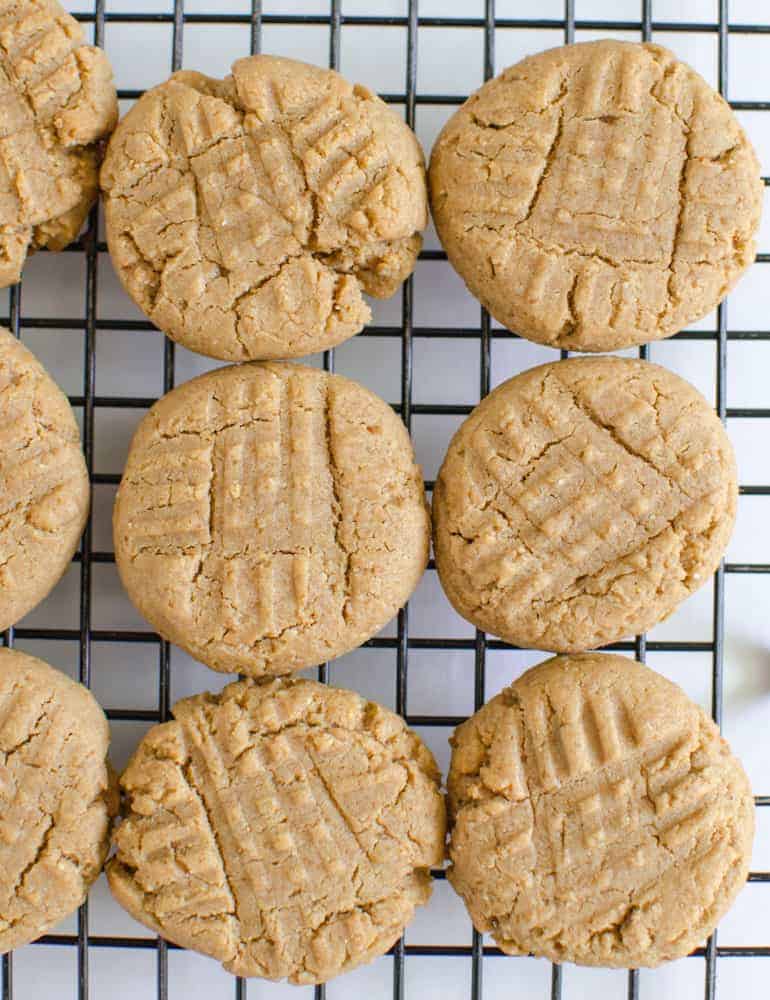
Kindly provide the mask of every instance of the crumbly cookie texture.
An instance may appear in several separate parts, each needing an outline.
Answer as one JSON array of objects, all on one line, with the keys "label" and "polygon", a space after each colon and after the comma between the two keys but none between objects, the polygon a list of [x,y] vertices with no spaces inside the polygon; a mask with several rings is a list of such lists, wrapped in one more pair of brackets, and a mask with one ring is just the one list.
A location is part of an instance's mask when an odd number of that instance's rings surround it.
[{"label": "crumbly cookie texture", "polygon": [[0,328],[0,630],[11,626],[42,600],[59,580],[72,559],[87,519],[89,504],[89,481],[74,415],[66,398],[34,356],[7,331]]},{"label": "crumbly cookie texture", "polygon": [[117,101],[110,64],[102,50],[86,44],[81,27],[55,0],[0,0],[0,287],[18,282],[27,254],[43,246],[59,251],[76,237],[98,192],[99,142],[111,132],[117,120]]},{"label": "crumbly cookie texture", "polygon": [[128,293],[163,332],[197,352],[228,360],[291,358],[331,347],[359,332],[371,316],[361,292],[380,298],[390,297],[412,270],[421,245],[420,231],[427,223],[427,198],[423,155],[413,132],[386,104],[361,85],[352,85],[334,72],[284,58],[257,55],[234,62],[231,75],[221,82],[193,72],[180,72],[144,95],[117,127],[100,174],[112,260]]},{"label": "crumbly cookie texture", "polygon": [[41,661],[18,651],[0,649],[0,953],[27,944],[56,925],[83,903],[89,887],[99,874],[108,850],[111,820],[118,808],[116,789],[107,761],[109,729],[103,712],[87,689]]},{"label": "crumbly cookie texture", "polygon": [[116,853],[106,869],[115,898],[138,920],[173,941],[217,958],[234,974],[317,984],[383,953],[400,937],[416,906],[427,901],[431,890],[430,868],[443,863],[446,813],[438,770],[430,752],[398,716],[356,694],[305,680],[231,683],[220,695],[204,694],[180,701],[174,708],[175,721],[154,727],[143,740],[120,780],[128,808],[115,836]]},{"label": "crumbly cookie texture", "polygon": [[582,351],[606,351],[669,336],[712,310],[753,260],[763,194],[758,159],[727,103],[696,73],[661,46],[605,40],[549,50],[514,65],[476,92],[448,122],[433,149],[429,176],[433,217],[450,261],[482,303],[504,326],[536,342]]},{"label": "crumbly cookie texture", "polygon": [[436,564],[444,590],[458,612],[483,629],[521,646],[565,652],[586,650],[645,631],[666,617],[714,572],[731,534],[737,505],[737,474],[731,444],[713,409],[692,386],[664,368],[639,360],[603,357],[564,360],[530,370],[501,385],[474,410],[452,440],[434,490],[433,515]]},{"label": "crumbly cookie texture", "polygon": [[710,934],[747,879],[754,827],[753,799],[746,775],[711,719],[672,682],[625,657],[590,654],[554,658],[527,672],[455,731],[448,786],[451,831],[449,880],[464,899],[477,930],[490,932],[501,949],[510,954],[532,953],[559,962],[621,967],[652,967],[687,954]]},{"label": "crumbly cookie texture", "polygon": [[114,509],[115,554],[122,580],[135,605],[159,632],[214,669],[252,675],[276,675],[323,662],[358,646],[386,624],[409,597],[427,565],[430,531],[422,479],[405,426],[385,402],[355,382],[313,368],[277,363],[251,364],[213,371],[174,390],[153,407],[135,434]]}]

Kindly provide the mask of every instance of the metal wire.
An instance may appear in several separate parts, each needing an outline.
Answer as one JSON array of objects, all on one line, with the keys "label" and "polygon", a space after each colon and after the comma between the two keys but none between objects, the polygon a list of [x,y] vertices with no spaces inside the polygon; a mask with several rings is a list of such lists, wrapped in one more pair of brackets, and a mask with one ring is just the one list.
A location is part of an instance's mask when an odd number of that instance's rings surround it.
[{"label": "metal wire", "polygon": [[[564,18],[496,18],[495,0],[485,0],[483,17],[419,17],[418,0],[409,0],[405,16],[345,15],[342,0],[330,0],[328,14],[263,13],[261,0],[252,0],[248,14],[210,13],[187,13],[183,0],[174,0],[173,11],[155,14],[105,10],[105,0],[94,0],[93,12],[74,15],[93,26],[96,44],[103,44],[106,24],[171,24],[171,70],[182,67],[186,24],[248,24],[250,52],[261,52],[263,25],[322,25],[329,29],[329,67],[339,68],[345,26],[398,27],[406,31],[406,67],[403,93],[382,94],[387,101],[403,106],[407,123],[413,128],[419,106],[460,105],[464,97],[417,90],[418,42],[422,27],[475,28],[483,32],[484,79],[495,74],[495,29],[558,29],[569,44],[581,30],[636,31],[643,40],[650,40],[656,31],[709,33],[717,37],[719,91],[727,98],[729,35],[770,34],[770,25],[728,23],[727,0],[719,0],[718,19],[714,23],[657,22],[652,19],[652,0],[641,0],[639,21],[576,20],[574,0],[564,0]],[[94,424],[100,408],[148,408],[155,398],[96,394],[96,338],[100,330],[131,332],[156,329],[147,321],[106,319],[98,315],[98,267],[106,246],[98,237],[98,213],[93,210],[86,234],[65,252],[85,255],[85,318],[28,316],[22,312],[21,283],[10,290],[8,315],[0,319],[18,337],[22,329],[82,330],[85,346],[82,394],[69,397],[83,411],[83,447],[92,485],[116,485],[120,476],[94,471]],[[93,629],[92,624],[92,565],[114,563],[113,553],[94,550],[90,521],[74,561],[80,568],[79,628],[22,627],[5,631],[3,641],[9,647],[17,640],[71,640],[79,642],[78,677],[90,685],[92,643],[156,644],[158,651],[158,700],[156,709],[106,708],[110,720],[153,722],[168,719],[171,697],[171,647],[150,630]],[[493,342],[514,335],[491,327],[489,315],[482,308],[478,327],[427,327],[414,324],[414,286],[411,277],[402,289],[401,325],[368,327],[360,336],[401,339],[400,399],[393,404],[410,430],[414,415],[466,415],[473,407],[459,404],[418,404],[413,401],[413,353],[415,339],[478,339],[479,351],[479,399],[490,391]],[[477,631],[473,638],[415,637],[409,633],[409,611],[407,606],[398,615],[396,636],[372,638],[365,647],[396,651],[395,706],[411,726],[451,728],[464,720],[459,716],[408,712],[408,673],[410,650],[468,650],[474,654],[474,708],[485,702],[487,652],[516,648]],[[710,654],[712,665],[712,715],[719,724],[723,716],[725,583],[728,574],[769,574],[770,563],[723,563],[715,575],[711,641],[648,641],[644,635],[608,647],[645,659],[648,652],[700,652]],[[77,1000],[89,997],[89,953],[92,948],[155,950],[158,1000],[168,1000],[168,952],[177,949],[160,938],[90,935],[87,903],[78,913],[76,934],[46,934],[38,943],[77,949]],[[672,339],[714,342],[716,370],[716,409],[721,419],[770,418],[770,408],[728,408],[726,386],[727,347],[730,341],[770,341],[770,330],[729,329],[727,302],[719,308],[715,331],[685,331]],[[406,962],[410,956],[463,957],[471,960],[470,1000],[483,1000],[484,960],[503,956],[475,931],[468,945],[407,945],[402,938],[393,948],[393,1000],[404,1000]],[[770,957],[770,946],[719,947],[715,933],[692,957],[705,960],[705,1000],[716,998],[718,959]],[[169,391],[175,384],[174,344],[166,339],[163,357],[163,391]],[[13,1000],[13,957],[3,955],[0,979],[2,1000]],[[552,965],[550,985],[551,1000],[562,998],[562,968]],[[737,110],[770,110],[769,101],[731,101]],[[770,484],[740,486],[743,496],[770,496]],[[640,996],[638,973],[629,972],[626,995],[632,1000]],[[420,261],[446,261],[444,252],[432,250],[421,253]],[[246,1000],[246,982],[234,979],[235,1000]],[[753,872],[749,881],[770,883],[770,872]],[[334,371],[334,351],[324,352],[324,369]],[[755,797],[757,808],[770,807],[770,793]],[[120,90],[121,98],[138,98],[140,91]],[[330,679],[327,664],[318,671],[321,681]],[[325,999],[325,987],[316,987],[315,1000]],[[759,262],[770,262],[770,254],[758,254]],[[638,353],[647,358],[646,345]]]},{"label": "metal wire", "polygon": [[[18,339],[20,334],[21,293],[21,283],[10,289],[9,306],[10,313],[9,320],[9,327],[14,336]],[[13,958],[12,953],[6,953],[2,959],[2,990],[3,1000],[11,1000],[13,993]],[[4,634],[4,644],[9,648],[13,647],[16,631],[12,626]]]}]

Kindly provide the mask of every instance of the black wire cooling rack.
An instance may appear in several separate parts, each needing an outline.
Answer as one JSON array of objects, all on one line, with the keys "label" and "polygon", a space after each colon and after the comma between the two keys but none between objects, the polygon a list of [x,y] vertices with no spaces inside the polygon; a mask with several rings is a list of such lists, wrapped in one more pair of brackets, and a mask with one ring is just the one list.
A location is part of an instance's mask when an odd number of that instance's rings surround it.
[{"label": "black wire cooling rack", "polygon": [[[327,27],[329,67],[339,67],[342,26],[399,27],[406,31],[406,67],[404,92],[383,94],[385,100],[402,108],[409,126],[414,127],[416,105],[459,105],[464,98],[444,93],[424,93],[417,88],[418,28],[479,28],[483,35],[484,79],[494,75],[495,29],[558,29],[565,43],[574,42],[576,30],[636,33],[643,40],[651,40],[654,31],[708,33],[717,38],[719,91],[727,95],[729,35],[766,35],[770,57],[770,24],[728,23],[728,0],[717,0],[718,19],[710,23],[653,21],[651,0],[640,0],[640,20],[575,20],[575,0],[565,0],[561,19],[496,17],[495,0],[485,0],[483,17],[422,17],[416,0],[407,0],[405,16],[344,15],[341,0],[330,0],[328,13],[316,15],[292,13],[290,0],[284,13],[263,13],[261,0],[251,0],[250,14],[217,13],[218,0],[211,0],[212,13],[186,13],[184,0],[175,0],[167,13],[107,12],[104,0],[95,0],[93,11],[74,15],[92,28],[95,44],[103,45],[106,24],[170,24],[172,33],[171,70],[182,68],[185,25],[241,24],[248,26],[251,52],[260,52],[263,25],[301,26],[312,25]],[[120,475],[94,472],[94,420],[97,408],[148,408],[154,398],[96,395],[96,330],[139,331],[156,329],[147,322],[98,317],[98,271],[107,247],[99,238],[97,209],[92,210],[85,235],[65,252],[83,255],[85,262],[85,313],[81,318],[30,316],[23,312],[21,284],[9,290],[9,315],[0,319],[17,337],[22,330],[82,330],[84,341],[83,394],[69,397],[72,405],[83,412],[83,445],[92,485],[117,485]],[[115,561],[113,553],[93,548],[93,526],[90,520],[74,561],[80,564],[79,628],[18,628],[5,632],[4,643],[11,647],[15,640],[66,640],[79,642],[79,680],[91,685],[92,643],[152,644],[158,651],[157,709],[106,709],[109,719],[148,724],[168,719],[170,703],[170,645],[150,631],[92,629],[92,566]],[[413,403],[413,345],[416,338],[458,338],[478,342],[480,366],[479,396],[489,392],[492,338],[511,338],[511,333],[491,328],[489,315],[481,309],[477,327],[426,327],[414,325],[414,284],[410,278],[403,287],[401,325],[368,327],[360,337],[401,339],[400,400],[395,406],[409,429],[414,415],[464,416],[473,408],[469,405]],[[474,702],[477,709],[485,700],[486,651],[513,648],[480,632],[467,639],[410,636],[408,606],[398,614],[396,636],[372,638],[366,647],[396,650],[395,708],[414,727],[454,727],[462,717],[412,714],[407,709],[407,682],[411,650],[466,650],[474,655]],[[648,641],[644,635],[611,647],[644,660],[647,652],[700,652],[711,657],[711,711],[718,724],[722,721],[725,618],[725,574],[770,574],[770,563],[726,563],[715,573],[712,641]],[[169,998],[168,950],[176,948],[159,938],[90,935],[88,901],[78,911],[76,934],[47,934],[36,943],[77,949],[77,1000],[95,995],[89,980],[89,951],[100,948],[152,950],[156,957],[156,997],[161,1000]],[[392,996],[397,1000],[405,996],[405,966],[411,956],[465,958],[470,964],[470,999],[484,998],[484,965],[490,961],[510,961],[473,931],[472,944],[463,946],[396,944],[392,949]],[[726,398],[727,341],[770,341],[770,330],[736,330],[728,326],[728,306],[726,301],[718,308],[716,330],[681,332],[675,339],[713,341],[715,356],[716,411],[721,418],[770,418],[770,408],[728,408]],[[770,946],[719,946],[716,933],[690,959],[703,962],[705,1000],[716,998],[720,959],[770,958]],[[14,994],[13,954],[2,957],[2,1000],[20,1000],[20,990]],[[166,339],[163,358],[163,387],[166,392],[175,385],[174,343]],[[769,101],[731,101],[735,110],[770,112]],[[556,1000],[562,997],[562,969],[552,966],[549,995]],[[630,1000],[640,997],[639,973],[630,970],[625,993]],[[770,485],[740,486],[741,495],[770,496]],[[233,978],[235,1000],[246,1000],[247,983]],[[770,807],[770,787],[755,799],[757,808]],[[445,261],[444,252],[425,250],[421,260]],[[749,881],[770,883],[770,872],[751,872]],[[136,99],[142,91],[119,89],[120,99]],[[334,350],[324,353],[324,368],[334,370]],[[448,12],[460,10],[463,4],[448,0]],[[325,998],[326,987],[315,987],[316,1000]],[[329,679],[324,665],[317,670],[322,681]],[[770,263],[770,254],[758,254],[758,262]],[[647,358],[647,346],[640,347],[639,356]]]}]

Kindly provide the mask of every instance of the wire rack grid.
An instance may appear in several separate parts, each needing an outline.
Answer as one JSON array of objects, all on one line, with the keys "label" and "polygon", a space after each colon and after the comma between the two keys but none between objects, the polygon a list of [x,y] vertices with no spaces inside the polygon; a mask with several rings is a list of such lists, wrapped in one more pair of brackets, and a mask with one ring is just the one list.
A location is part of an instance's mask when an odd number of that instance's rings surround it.
[{"label": "wire rack grid", "polygon": [[[293,13],[298,4],[287,2],[283,11],[263,10],[260,0],[251,0],[250,9],[227,14],[212,0],[209,12],[185,10],[185,0],[170,0],[164,13],[107,8],[107,0],[96,0],[90,10],[71,4],[76,15],[92,32],[96,44],[104,44],[106,30],[129,24],[163,24],[171,26],[171,71],[183,66],[186,27],[231,24],[246,25],[250,52],[261,51],[264,27],[316,27],[328,32],[328,65],[339,69],[344,27],[401,28],[406,34],[403,90],[382,96],[402,109],[407,122],[414,128],[417,107],[447,107],[447,114],[464,100],[460,94],[428,92],[418,87],[419,38],[423,28],[471,28],[482,33],[483,78],[495,74],[495,41],[499,31],[557,30],[565,43],[574,42],[577,32],[630,32],[647,41],[658,31],[715,35],[719,91],[727,96],[729,38],[737,35],[770,35],[770,24],[729,23],[727,0],[715,0],[715,18],[709,21],[653,21],[652,0],[640,1],[638,19],[576,19],[575,0],[565,0],[559,17],[531,17],[535,4],[519,3],[523,16],[501,17],[494,0],[482,0],[476,16],[456,16],[449,2],[447,16],[421,15],[418,0],[404,0],[403,14],[377,14],[374,1],[368,13],[347,13],[341,0],[331,0],[323,13]],[[83,334],[82,391],[69,397],[82,416],[83,445],[93,487],[115,487],[120,474],[95,469],[95,415],[103,409],[142,411],[153,403],[155,396],[97,394],[97,332],[105,329],[126,335],[155,329],[143,320],[103,316],[99,300],[99,273],[107,248],[100,236],[98,210],[94,209],[83,237],[66,251],[84,259],[84,313],[78,317],[27,314],[22,307],[22,285],[11,288],[5,322],[16,336],[35,331],[71,330]],[[75,559],[79,567],[77,628],[58,628],[23,624],[5,634],[6,645],[63,641],[78,644],[77,677],[89,687],[92,680],[92,650],[94,643],[141,645],[157,650],[157,697],[155,708],[106,708],[111,721],[149,724],[169,717],[172,649],[154,633],[140,629],[93,627],[94,566],[115,563],[112,552],[95,547],[93,525],[90,521]],[[414,417],[464,417],[473,405],[451,401],[415,402],[415,342],[437,340],[476,344],[478,351],[478,398],[489,392],[492,381],[492,345],[513,335],[494,326],[485,310],[479,310],[477,325],[437,326],[416,323],[414,277],[402,288],[400,322],[372,325],[359,337],[400,341],[400,397],[394,405],[411,431]],[[394,631],[373,638],[366,647],[391,651],[395,656],[393,704],[413,727],[446,731],[461,721],[462,715],[409,713],[409,663],[416,650],[440,656],[462,650],[473,660],[473,706],[479,708],[488,695],[487,671],[490,654],[509,651],[513,648],[480,632],[462,638],[412,634],[408,606],[399,613]],[[418,957],[461,959],[471,967],[461,994],[476,999],[535,994],[516,990],[516,963],[527,960],[509,959],[474,931],[466,944],[409,944],[402,939],[390,950],[390,979],[381,995],[407,996],[407,964]],[[176,949],[159,938],[90,933],[89,904],[81,906],[73,932],[48,934],[34,945],[74,950],[76,979],[70,994],[81,1000],[98,995],[88,965],[95,949],[139,950],[155,954],[153,986],[141,995],[169,998],[169,954]],[[710,638],[679,640],[638,638],[613,646],[644,660],[648,653],[699,653],[710,660],[710,706],[716,722],[722,723],[725,646],[725,583],[727,574],[770,574],[770,562],[729,562],[719,567],[714,580]],[[704,342],[704,349],[713,351],[715,406],[722,420],[757,420],[770,418],[768,407],[727,407],[728,341],[770,342],[770,330],[731,328],[727,302],[717,310],[715,328],[684,331],[675,340]],[[721,963],[741,958],[770,959],[770,946],[745,944],[722,946],[715,933],[687,962],[701,962],[703,971],[699,993],[709,1000],[716,997]],[[509,985],[503,993],[484,985],[489,962],[511,962]],[[2,958],[2,1000],[29,995],[14,982],[14,955]],[[271,998],[274,987],[232,979],[229,996]],[[166,339],[162,357],[162,391],[175,386],[175,346]],[[544,994],[558,1000],[564,993],[563,969],[553,965]],[[631,1000],[647,993],[636,970],[625,976],[621,992]],[[770,111],[770,100],[732,101],[738,112]],[[740,486],[743,497],[770,497],[770,482]],[[757,809],[770,807],[770,776],[766,788],[755,789]],[[425,249],[420,261],[447,261],[440,249]],[[127,102],[141,95],[140,89],[122,88],[118,97]],[[335,351],[327,351],[321,360],[325,369],[335,370]],[[770,871],[753,871],[750,882],[770,882]],[[329,667],[318,668],[319,679],[329,681]],[[313,989],[318,1000],[327,996],[327,986]],[[770,254],[758,254],[759,263],[770,262]],[[648,358],[646,345],[638,353]]]}]

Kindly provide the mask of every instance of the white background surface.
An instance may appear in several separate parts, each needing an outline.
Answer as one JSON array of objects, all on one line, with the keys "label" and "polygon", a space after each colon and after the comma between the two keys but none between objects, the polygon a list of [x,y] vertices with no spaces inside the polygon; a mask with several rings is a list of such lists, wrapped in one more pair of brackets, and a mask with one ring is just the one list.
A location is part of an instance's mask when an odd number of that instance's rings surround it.
[{"label": "white background surface", "polygon": [[[770,574],[726,574],[724,731],[748,770],[756,794],[770,794]],[[479,395],[479,339],[424,339],[419,327],[480,326],[480,309],[446,262],[420,261],[414,276],[414,403],[476,403]],[[79,253],[37,255],[26,267],[21,298],[22,336],[69,394],[83,394],[83,329],[24,329],[25,318],[66,317],[77,322],[85,317],[85,257]],[[99,258],[96,395],[156,397],[162,390],[163,339],[158,333],[110,331],[109,320],[143,318],[119,286],[106,253]],[[481,28],[422,27],[418,30],[418,92],[465,95],[482,82],[484,37]],[[109,709],[156,709],[158,694],[158,645],[95,642],[92,647],[93,690]],[[412,650],[409,655],[408,709],[411,714],[464,715],[473,711],[473,651]],[[381,92],[405,92],[407,28],[341,27],[341,71]],[[171,65],[172,24],[107,23],[105,44],[121,89],[141,89],[166,79]],[[94,945],[89,949],[90,995],[98,1000],[156,997],[155,948],[125,950]],[[76,998],[78,954],[72,946],[34,945],[13,956],[14,995],[18,998]],[[395,403],[400,402],[401,340],[361,336],[335,350],[335,367]],[[728,408],[770,406],[770,341],[729,340],[726,387]],[[184,28],[184,66],[223,76],[231,60],[249,52],[249,25],[189,24]],[[405,965],[406,998],[453,1000],[470,996],[470,957],[436,958],[410,954]],[[461,903],[446,882],[437,882],[432,900],[406,932],[406,945],[471,945],[471,927]],[[734,100],[770,100],[770,35],[729,35],[729,97]],[[483,962],[484,999],[548,997],[552,967],[542,960],[488,956]],[[334,663],[330,680],[395,706],[396,650],[363,649]],[[770,946],[770,885],[749,884],[719,929],[719,945]],[[410,636],[473,639],[474,630],[451,610],[430,570],[410,603]],[[234,980],[209,959],[169,950],[169,997],[233,998]],[[727,563],[770,563],[770,496],[743,496]],[[716,339],[654,343],[649,357],[678,371],[714,400]],[[94,472],[118,474],[142,409],[96,408]],[[769,420],[739,418],[728,420],[743,485],[770,484]],[[92,628],[147,630],[121,590],[114,565],[93,565]],[[718,960],[717,996],[749,1000],[770,997],[770,958],[723,957]],[[756,264],[728,301],[729,330],[768,330],[768,265]],[[640,997],[683,999],[703,996],[705,960],[689,958],[640,976]],[[649,652],[648,663],[682,685],[696,701],[710,708],[712,653]],[[707,586],[648,636],[650,640],[712,642],[712,585]],[[262,50],[327,64],[329,27],[264,25]],[[47,601],[25,619],[21,626],[78,629],[80,567],[74,564]],[[328,985],[328,998],[392,997],[393,958],[385,957]],[[414,415],[413,438],[426,478],[433,479],[459,417]],[[127,935],[148,940],[149,934],[112,902],[102,877],[90,894],[89,933],[96,936]],[[658,31],[653,39],[672,48],[717,85],[717,33]],[[496,71],[531,52],[563,43],[562,27],[547,30],[499,28],[495,37]],[[624,997],[628,980],[624,972],[564,967],[563,997]],[[496,337],[492,343],[492,385],[557,353],[514,338]],[[208,688],[217,689],[228,681],[172,649],[171,700]],[[544,657],[533,652],[495,651],[487,655],[486,698]],[[654,0],[653,20],[716,22],[717,0]],[[640,0],[575,0],[577,19],[640,20]],[[18,645],[76,676],[79,650],[76,642],[16,640]],[[497,0],[499,18],[563,18],[563,0]],[[93,550],[111,552],[110,515],[114,486],[95,486]],[[421,0],[421,16],[483,17],[483,0]],[[742,112],[740,116],[757,146],[765,175],[770,174],[770,112]],[[120,769],[148,725],[113,721],[113,760]],[[453,107],[417,105],[417,131],[426,151]],[[406,0],[343,0],[344,14],[406,14]],[[770,809],[759,810],[753,870],[770,871]],[[770,2],[731,0],[730,23],[770,22]],[[265,0],[263,12],[329,14],[329,0]],[[251,981],[247,990],[249,999],[311,998],[312,990]],[[249,0],[186,0],[186,12],[249,13]],[[107,12],[169,12],[172,0],[107,0]],[[176,348],[177,383],[216,364]],[[446,772],[449,729],[425,726],[420,731]],[[401,322],[401,297],[374,306],[375,324],[398,326]],[[759,250],[770,251],[770,211],[766,211]],[[93,12],[93,0],[71,0],[69,10]],[[712,314],[694,328],[713,332],[716,320]],[[74,916],[56,930],[72,934],[78,924]],[[602,32],[577,31],[577,40],[600,37]],[[439,249],[431,227],[425,249]],[[0,311],[7,316],[7,293],[2,293]],[[638,31],[619,36],[639,40]]]}]

